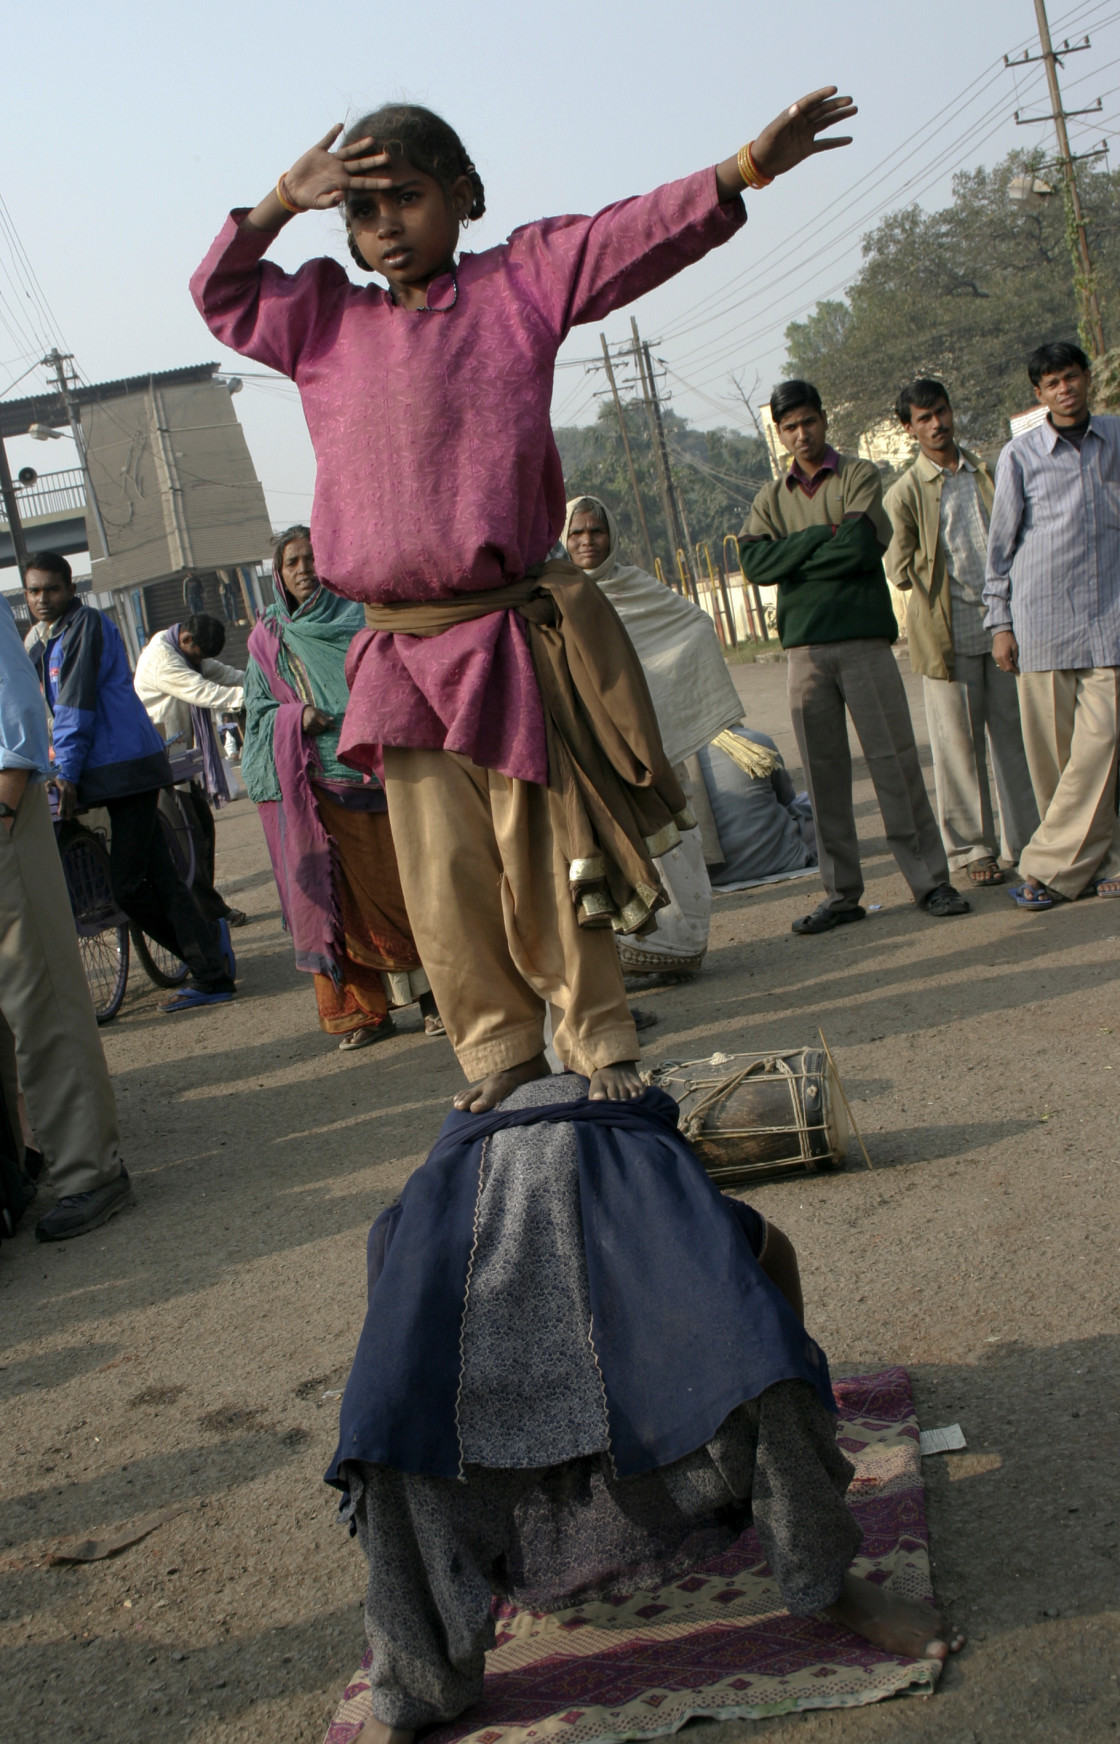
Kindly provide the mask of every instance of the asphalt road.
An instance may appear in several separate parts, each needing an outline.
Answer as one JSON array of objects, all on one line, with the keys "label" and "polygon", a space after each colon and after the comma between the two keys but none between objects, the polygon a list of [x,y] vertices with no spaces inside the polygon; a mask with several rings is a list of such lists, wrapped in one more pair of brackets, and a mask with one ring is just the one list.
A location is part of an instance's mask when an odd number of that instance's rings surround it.
[{"label": "asphalt road", "polygon": [[[333,1450],[338,1400],[363,1314],[365,1231],[428,1149],[460,1076],[447,1042],[425,1039],[414,1010],[398,1040],[344,1056],[317,1030],[311,988],[294,970],[255,813],[241,802],[219,819],[219,882],[253,917],[238,935],[242,991],[233,1006],[169,1019],[137,970],[120,1018],[102,1034],[118,1094],[137,1206],[85,1240],[42,1248],[27,1229],[0,1249],[0,1738],[7,1744],[53,1740],[318,1741],[362,1649],[360,1551],[338,1526],[321,1475]],[[977,893],[973,916],[938,922],[915,911],[887,853],[866,772],[858,765],[857,804],[872,915],[865,924],[812,940],[792,937],[789,922],[819,899],[815,878],[717,899],[707,970],[697,985],[643,997],[660,1014],[645,1059],[811,1044],[822,1025],[854,1103],[875,1168],[759,1186],[753,1200],[794,1238],[801,1258],[810,1327],[840,1373],[902,1362],[911,1369],[923,1424],[962,1423],[969,1451],[925,1461],[937,1594],[971,1639],[933,1698],[721,1728],[758,1737],[966,1744],[1115,1740],[1120,1719],[1120,1497],[1117,1081],[1120,1076],[1120,905],[1096,899],[1041,915],[1020,914],[1000,891]],[[58,1537],[93,1536],[173,1504],[186,1507],[113,1560],[64,1569],[43,1564]],[[794,765],[782,664],[736,669],[750,723],[771,730]],[[925,735],[918,688],[909,681],[919,735]]]}]

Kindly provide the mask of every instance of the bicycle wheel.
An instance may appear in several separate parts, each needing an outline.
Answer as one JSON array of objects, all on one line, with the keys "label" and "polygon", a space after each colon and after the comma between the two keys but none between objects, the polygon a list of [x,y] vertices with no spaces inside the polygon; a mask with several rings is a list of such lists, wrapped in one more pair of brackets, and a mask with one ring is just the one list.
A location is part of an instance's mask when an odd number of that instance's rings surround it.
[{"label": "bicycle wheel", "polygon": [[129,929],[136,955],[149,978],[157,987],[169,989],[181,985],[189,973],[187,964],[133,924]]},{"label": "bicycle wheel", "polygon": [[102,931],[90,936],[79,936],[79,945],[98,1025],[105,1025],[117,1015],[126,991],[129,967],[129,934],[127,926],[120,926]]},{"label": "bicycle wheel", "polygon": [[129,964],[128,928],[112,894],[108,855],[98,838],[81,826],[67,826],[60,842],[60,855],[78,936],[79,947],[98,1024],[108,1023],[118,1012],[126,990]]}]

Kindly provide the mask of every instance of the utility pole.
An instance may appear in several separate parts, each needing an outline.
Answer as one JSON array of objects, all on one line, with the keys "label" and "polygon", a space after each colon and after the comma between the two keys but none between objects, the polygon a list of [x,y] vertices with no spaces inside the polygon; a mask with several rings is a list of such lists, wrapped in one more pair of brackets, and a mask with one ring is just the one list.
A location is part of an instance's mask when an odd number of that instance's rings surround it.
[{"label": "utility pole", "polygon": [[651,427],[651,433],[661,484],[666,527],[673,551],[683,549],[686,555],[690,583],[694,586],[694,560],[672,476],[656,383],[648,346],[641,340],[636,321],[632,316],[631,323],[633,338],[632,349],[638,370]]},{"label": "utility pole", "polygon": [[54,381],[66,410],[84,478],[87,504],[92,514],[100,541],[102,559],[108,559],[110,554],[108,541],[89,467],[85,442],[80,420],[70,395],[68,382],[66,378],[65,364],[73,361],[72,355],[60,353],[56,347],[42,361],[43,367],[54,370]]},{"label": "utility pole", "polygon": [[19,573],[22,583],[29,563],[29,555],[3,438],[0,435],[0,498],[3,502]]},{"label": "utility pole", "polygon": [[[1065,194],[1071,251],[1074,261],[1076,290],[1081,308],[1082,335],[1092,356],[1101,357],[1106,349],[1102,320],[1088,240],[1066,122],[1070,116],[1099,112],[1101,105],[1100,99],[1091,108],[1075,111],[1064,111],[1057,73],[1060,58],[1052,46],[1045,0],[1034,0],[1042,56],[1023,55],[1016,63],[1004,57],[1006,66],[1015,66],[1039,59],[1043,61],[1052,111],[1051,116],[1025,117],[1015,116],[1016,125],[1026,125],[1050,120],[1054,123],[1065,184]],[[1078,52],[1091,46],[1087,36],[1083,43],[1072,46],[1067,42],[1062,45],[1062,54]]]},{"label": "utility pole", "polygon": [[638,519],[647,563],[650,574],[654,569],[654,554],[625,421],[624,411],[618,391],[612,363],[605,335],[600,334],[606,372],[617,416],[631,482]]}]

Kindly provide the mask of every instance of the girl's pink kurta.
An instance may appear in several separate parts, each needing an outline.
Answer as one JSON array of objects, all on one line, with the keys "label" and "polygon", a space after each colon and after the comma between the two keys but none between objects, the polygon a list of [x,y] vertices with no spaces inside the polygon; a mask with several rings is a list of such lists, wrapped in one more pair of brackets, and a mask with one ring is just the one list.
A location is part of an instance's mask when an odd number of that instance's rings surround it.
[{"label": "girl's pink kurta", "polygon": [[[291,276],[261,258],[273,236],[240,226],[245,211],[232,213],[191,282],[192,296],[212,332],[223,344],[291,377],[298,385],[318,464],[312,534],[319,573],[337,593],[364,602],[422,601],[502,587],[546,559],[564,524],[565,488],[549,417],[556,351],[573,325],[598,320],[657,286],[729,238],[746,220],[741,199],[721,203],[710,168],[587,217],[559,217],[524,226],[496,249],[462,256],[455,273],[433,282],[425,311],[405,311],[376,285],[356,286],[334,259],[316,259]],[[545,783],[547,764],[543,715],[524,628],[507,610],[470,621],[429,639],[366,631],[355,638],[347,666],[352,695],[340,748],[350,762],[369,768],[380,744],[456,751],[505,775]]]}]

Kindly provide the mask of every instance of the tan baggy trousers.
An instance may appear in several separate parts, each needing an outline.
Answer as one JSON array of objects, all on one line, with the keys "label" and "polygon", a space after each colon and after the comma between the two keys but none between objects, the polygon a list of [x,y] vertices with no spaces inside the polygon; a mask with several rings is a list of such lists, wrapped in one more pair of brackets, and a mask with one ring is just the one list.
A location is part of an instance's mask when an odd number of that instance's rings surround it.
[{"label": "tan baggy trousers", "polygon": [[551,1006],[554,1046],[564,1066],[587,1075],[601,1066],[639,1058],[612,930],[580,928],[569,890],[568,867],[553,833],[549,796],[544,787],[489,771],[456,753],[385,746],[384,771],[390,821],[413,936],[457,1058],[472,1080],[523,1062],[543,1051],[545,1006]]},{"label": "tan baggy trousers", "polygon": [[1120,876],[1120,820],[1117,815],[1118,734],[1120,730],[1120,667],[1026,672],[1019,676],[1019,699],[1025,749],[1041,821],[1020,857],[1020,870],[1072,900],[1092,882]]},{"label": "tan baggy trousers", "polygon": [[115,1097],[101,1045],[44,786],[28,784],[11,830],[0,824],[0,1082],[13,1131],[18,1135],[17,1090],[21,1087],[52,1186],[61,1197],[92,1190],[118,1177],[122,1163]]}]

